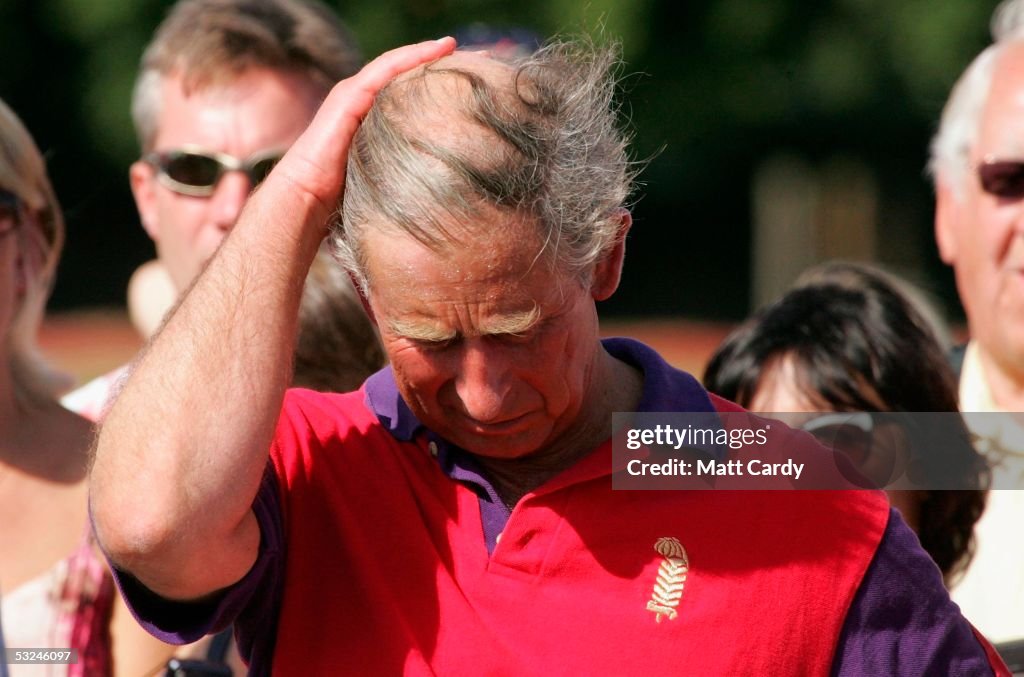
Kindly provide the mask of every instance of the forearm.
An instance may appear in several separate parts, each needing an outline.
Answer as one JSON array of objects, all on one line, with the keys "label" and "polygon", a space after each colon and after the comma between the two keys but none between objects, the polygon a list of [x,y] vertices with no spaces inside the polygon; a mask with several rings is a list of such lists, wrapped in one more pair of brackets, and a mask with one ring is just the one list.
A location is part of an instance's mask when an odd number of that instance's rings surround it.
[{"label": "forearm", "polygon": [[349,144],[379,89],[397,75],[452,51],[455,41],[448,38],[395,49],[370,62],[358,74],[336,85],[308,127],[249,201],[233,231],[140,360],[101,429],[91,477],[91,507],[99,540],[112,559],[153,591],[169,598],[188,599],[203,596],[240,580],[256,559],[261,534],[250,507],[257,493],[285,389],[290,378],[300,296],[305,276],[341,194]]},{"label": "forearm", "polygon": [[324,205],[279,181],[254,194],[235,228],[137,364],[100,431],[92,477],[92,508],[99,538],[112,558],[156,592],[175,598],[199,597],[240,579],[255,558],[260,536],[249,510],[266,464],[268,449],[288,381],[302,283],[324,229],[307,225],[325,222],[327,215]]}]

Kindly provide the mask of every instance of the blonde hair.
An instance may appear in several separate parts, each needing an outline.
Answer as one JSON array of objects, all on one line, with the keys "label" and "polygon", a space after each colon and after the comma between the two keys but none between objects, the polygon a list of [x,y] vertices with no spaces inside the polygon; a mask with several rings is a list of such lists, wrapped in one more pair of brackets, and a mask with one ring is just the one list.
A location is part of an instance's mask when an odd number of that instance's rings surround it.
[{"label": "blonde hair", "polygon": [[18,198],[22,222],[11,236],[16,238],[19,260],[25,272],[25,293],[19,298],[11,324],[6,329],[5,339],[10,371],[18,400],[34,402],[54,399],[58,391],[69,384],[68,379],[48,365],[38,352],[37,337],[46,303],[53,285],[58,260],[64,241],[64,223],[62,213],[46,171],[44,160],[30,134],[13,111],[0,99],[0,187]]},{"label": "blonde hair", "polygon": [[141,148],[150,151],[156,135],[161,101],[160,86],[162,78],[177,72],[182,75],[186,89],[200,91],[210,86],[230,84],[249,68],[258,67],[300,74],[325,96],[334,84],[358,71],[362,61],[354,36],[329,7],[316,0],[180,0],[173,7],[143,54],[133,94],[132,117]]}]

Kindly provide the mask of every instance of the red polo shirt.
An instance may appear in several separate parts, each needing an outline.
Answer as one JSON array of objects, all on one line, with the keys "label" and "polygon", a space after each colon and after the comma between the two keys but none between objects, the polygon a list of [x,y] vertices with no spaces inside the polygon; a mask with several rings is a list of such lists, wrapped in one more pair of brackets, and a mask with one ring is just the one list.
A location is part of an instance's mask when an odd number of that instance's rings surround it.
[{"label": "red polo shirt", "polygon": [[[254,505],[263,536],[258,562],[243,580],[210,605],[184,605],[158,600],[120,574],[127,597],[145,624],[163,639],[184,641],[234,620],[242,649],[257,674],[266,674],[272,659],[274,675],[393,674],[809,674],[922,673],[937,669],[958,673],[988,673],[986,653],[942,588],[940,574],[878,492],[614,491],[611,487],[612,460],[609,442],[520,500],[509,515],[484,477],[474,470],[471,456],[437,438],[414,419],[386,370],[369,380],[361,392],[337,396],[294,390],[287,396],[271,453],[272,468]],[[693,378],[668,366],[652,351],[632,341],[608,341],[606,349],[645,372],[641,411],[711,411],[713,403]]]}]

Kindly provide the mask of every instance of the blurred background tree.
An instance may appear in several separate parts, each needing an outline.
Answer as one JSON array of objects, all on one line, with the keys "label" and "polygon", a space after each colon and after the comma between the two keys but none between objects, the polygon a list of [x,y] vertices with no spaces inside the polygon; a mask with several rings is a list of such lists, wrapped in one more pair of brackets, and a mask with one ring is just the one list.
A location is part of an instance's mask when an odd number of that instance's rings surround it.
[{"label": "blurred background tree", "polygon": [[[604,308],[605,315],[675,315],[735,321],[785,281],[804,263],[835,255],[875,259],[924,284],[955,309],[952,277],[938,261],[932,238],[932,191],[924,172],[927,145],[950,87],[967,63],[988,41],[987,23],[996,1],[958,0],[824,0],[815,4],[790,0],[588,0],[328,0],[355,31],[367,56],[413,40],[449,34],[478,21],[498,27],[526,27],[543,36],[585,31],[621,41],[625,56],[623,108],[635,132],[634,157],[648,160],[638,197],[623,288]],[[0,94],[23,117],[45,153],[68,218],[68,243],[51,307],[56,310],[122,304],[128,275],[154,252],[138,223],[127,185],[127,169],[138,153],[129,117],[130,90],[142,48],[172,2],[161,0],[0,0]]]}]

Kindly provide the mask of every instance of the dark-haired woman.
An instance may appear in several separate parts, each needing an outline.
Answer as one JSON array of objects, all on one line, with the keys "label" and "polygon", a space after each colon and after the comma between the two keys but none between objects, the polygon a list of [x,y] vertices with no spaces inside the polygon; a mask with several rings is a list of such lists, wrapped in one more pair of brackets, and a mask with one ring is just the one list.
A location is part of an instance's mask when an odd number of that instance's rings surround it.
[{"label": "dark-haired woman", "polygon": [[[848,263],[831,263],[808,271],[791,291],[753,316],[730,335],[714,354],[705,373],[705,385],[711,390],[757,412],[957,412],[957,385],[933,326],[893,277],[869,267]],[[922,491],[889,490],[890,501],[914,530],[949,584],[969,563],[973,546],[973,527],[984,510],[988,472],[984,459],[968,444],[949,446],[954,450],[945,469],[978,489]],[[845,429],[871,436],[873,417],[847,418]],[[832,422],[819,419],[804,426],[813,432]]]}]

